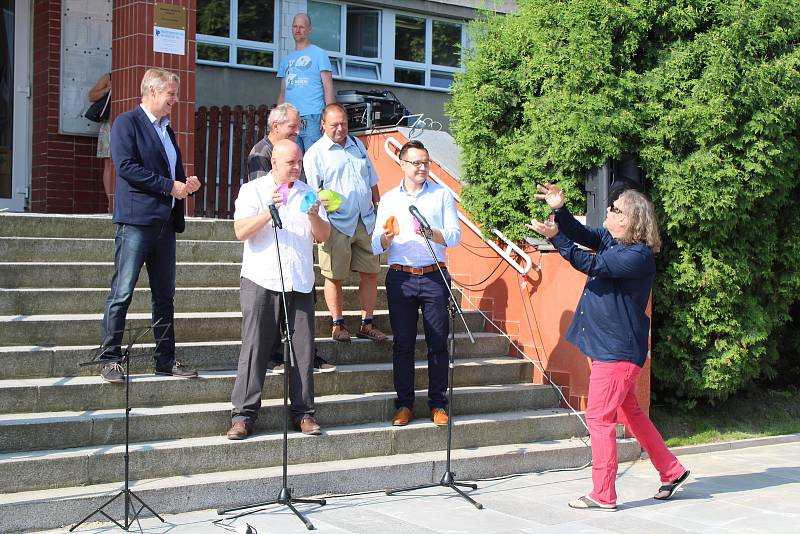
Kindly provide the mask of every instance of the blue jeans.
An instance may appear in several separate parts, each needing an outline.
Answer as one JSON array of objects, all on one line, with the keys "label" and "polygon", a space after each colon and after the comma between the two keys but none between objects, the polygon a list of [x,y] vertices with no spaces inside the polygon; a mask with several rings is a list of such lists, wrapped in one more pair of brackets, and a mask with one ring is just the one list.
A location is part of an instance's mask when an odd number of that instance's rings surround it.
[{"label": "blue jeans", "polygon": [[117,224],[115,243],[115,268],[101,326],[102,344],[105,350],[101,358],[108,359],[121,356],[122,349],[121,344],[128,341],[123,336],[127,313],[142,266],[146,264],[151,292],[153,324],[160,319],[162,326],[152,329],[157,345],[154,358],[157,369],[171,369],[175,360],[174,309],[174,299],[176,280],[176,239],[172,219],[161,225],[144,226],[125,224]]},{"label": "blue jeans", "polygon": [[[396,408],[406,407],[413,410],[415,393],[414,378],[414,359],[419,309],[422,309],[423,325],[428,352],[428,404],[430,408],[445,408],[447,404],[448,371],[449,359],[447,348],[447,340],[449,333],[449,319],[448,308],[449,294],[441,275],[436,271],[419,276],[399,271],[389,270],[386,277],[386,287],[390,321],[393,337],[393,376],[397,398],[395,402]],[[449,281],[449,275],[445,268],[444,272]]]},{"label": "blue jeans", "polygon": [[316,114],[312,115],[306,115],[301,117],[301,129],[296,139],[296,143],[304,154],[322,135],[321,128],[321,114]]}]

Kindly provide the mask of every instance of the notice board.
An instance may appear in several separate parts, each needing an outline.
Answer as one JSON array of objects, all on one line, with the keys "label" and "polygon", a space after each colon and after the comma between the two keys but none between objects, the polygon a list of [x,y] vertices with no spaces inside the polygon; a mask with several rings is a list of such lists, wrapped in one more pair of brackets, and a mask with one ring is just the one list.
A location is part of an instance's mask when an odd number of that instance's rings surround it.
[{"label": "notice board", "polygon": [[83,114],[90,104],[88,100],[88,93],[102,74],[110,72],[112,67],[111,47],[112,43],[112,0],[62,0],[61,51],[60,74],[60,109],[59,132],[64,134],[97,136],[100,124],[84,119]]}]

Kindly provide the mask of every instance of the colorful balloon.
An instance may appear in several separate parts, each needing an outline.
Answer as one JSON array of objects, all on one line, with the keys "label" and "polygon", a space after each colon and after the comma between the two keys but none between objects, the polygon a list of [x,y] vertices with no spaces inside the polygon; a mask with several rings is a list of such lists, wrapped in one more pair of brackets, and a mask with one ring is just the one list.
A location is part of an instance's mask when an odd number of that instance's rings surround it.
[{"label": "colorful balloon", "polygon": [[327,189],[324,189],[318,192],[318,197],[320,201],[327,201],[326,212],[334,212],[338,210],[342,203],[342,198],[340,194],[335,191]]}]

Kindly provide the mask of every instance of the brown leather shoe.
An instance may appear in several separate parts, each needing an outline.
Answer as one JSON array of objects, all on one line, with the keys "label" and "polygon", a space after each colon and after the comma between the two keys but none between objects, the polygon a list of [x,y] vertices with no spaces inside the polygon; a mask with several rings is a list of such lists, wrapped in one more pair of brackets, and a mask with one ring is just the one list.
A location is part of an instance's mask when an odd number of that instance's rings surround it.
[{"label": "brown leather shoe", "polygon": [[343,342],[350,342],[351,338],[350,332],[348,330],[345,326],[334,325],[332,329],[332,339],[336,341]]},{"label": "brown leather shoe", "polygon": [[368,339],[380,342],[386,341],[388,339],[387,335],[378,329],[372,324],[367,325],[361,325],[359,331],[357,334],[357,338]]},{"label": "brown leather shoe", "polygon": [[447,426],[449,418],[447,412],[442,408],[433,408],[431,411],[431,419],[435,425],[440,426]]},{"label": "brown leather shoe", "polygon": [[313,416],[309,415],[304,415],[301,420],[295,424],[295,429],[307,435],[321,435],[321,428],[319,424],[317,424]]},{"label": "brown leather shoe", "polygon": [[240,440],[244,439],[252,434],[253,430],[252,423],[240,421],[235,421],[237,422],[233,422],[231,427],[227,433],[227,438],[230,440]]},{"label": "brown leather shoe", "polygon": [[405,426],[409,424],[413,419],[413,414],[412,410],[406,407],[402,407],[397,409],[392,417],[392,426]]}]

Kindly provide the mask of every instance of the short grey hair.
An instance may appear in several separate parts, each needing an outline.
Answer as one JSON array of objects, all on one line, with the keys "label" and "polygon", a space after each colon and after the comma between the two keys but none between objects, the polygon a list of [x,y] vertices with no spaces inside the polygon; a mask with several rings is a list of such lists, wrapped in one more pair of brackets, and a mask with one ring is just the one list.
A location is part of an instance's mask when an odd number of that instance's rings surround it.
[{"label": "short grey hair", "polygon": [[152,86],[157,91],[164,91],[169,83],[173,82],[180,85],[180,79],[178,75],[164,69],[158,68],[150,68],[145,73],[141,83],[141,94],[143,98]]},{"label": "short grey hair", "polygon": [[289,103],[283,103],[278,105],[271,110],[268,119],[268,130],[271,131],[274,125],[286,122],[289,118],[289,113],[292,112],[299,114],[298,108]]}]

